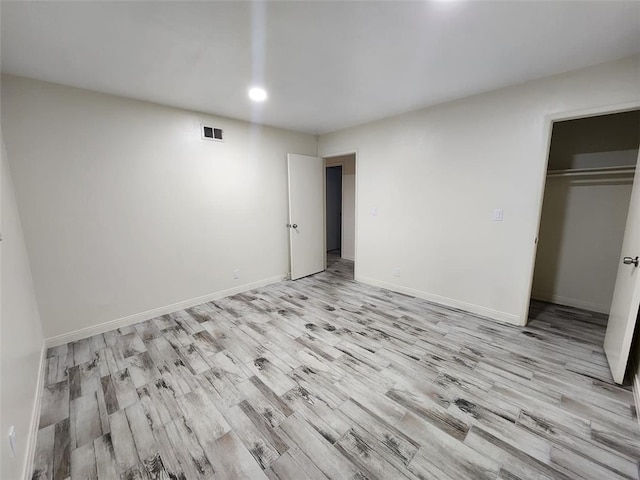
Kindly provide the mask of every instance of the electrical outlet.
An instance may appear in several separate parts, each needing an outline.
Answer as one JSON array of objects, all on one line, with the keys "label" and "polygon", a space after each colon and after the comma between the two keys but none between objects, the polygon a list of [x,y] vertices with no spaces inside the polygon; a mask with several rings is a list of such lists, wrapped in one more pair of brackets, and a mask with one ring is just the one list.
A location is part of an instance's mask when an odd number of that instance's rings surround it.
[{"label": "electrical outlet", "polygon": [[10,447],[11,457],[15,457],[16,453],[16,433],[15,426],[11,426],[9,429],[8,438]]},{"label": "electrical outlet", "polygon": [[501,209],[494,209],[493,216],[493,220],[496,221],[502,221],[503,219],[503,210]]},{"label": "electrical outlet", "polygon": [[394,272],[394,276],[399,277],[400,277],[400,269],[399,267],[395,267]]},{"label": "electrical outlet", "polygon": [[233,270],[233,279],[239,279],[240,277],[240,273],[238,269],[234,269],[236,270]]}]

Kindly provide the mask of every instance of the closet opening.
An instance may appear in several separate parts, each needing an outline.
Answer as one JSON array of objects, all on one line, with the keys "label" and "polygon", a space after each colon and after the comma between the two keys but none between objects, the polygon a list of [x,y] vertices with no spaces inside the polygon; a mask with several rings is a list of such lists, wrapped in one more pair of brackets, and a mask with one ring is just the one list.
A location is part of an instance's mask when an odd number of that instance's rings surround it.
[{"label": "closet opening", "polygon": [[601,343],[612,303],[632,191],[640,141],[640,110],[556,122],[553,124],[531,296],[529,320],[540,319],[548,323],[550,328],[567,330],[567,335],[594,336]]}]

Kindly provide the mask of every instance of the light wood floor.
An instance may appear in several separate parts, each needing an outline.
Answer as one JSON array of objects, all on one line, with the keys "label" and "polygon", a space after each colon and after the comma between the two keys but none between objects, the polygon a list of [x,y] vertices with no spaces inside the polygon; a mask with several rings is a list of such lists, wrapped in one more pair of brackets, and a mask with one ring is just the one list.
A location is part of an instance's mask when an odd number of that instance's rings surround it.
[{"label": "light wood floor", "polygon": [[352,282],[352,263],[332,258],[329,271],[294,282],[284,282],[58,347],[49,350],[33,478],[74,479],[207,479],[211,478],[284,479],[553,479],[580,478],[597,479],[638,478],[640,439],[632,391],[613,385],[602,349],[605,318],[588,312],[536,303],[528,328],[511,327],[425,301]]}]

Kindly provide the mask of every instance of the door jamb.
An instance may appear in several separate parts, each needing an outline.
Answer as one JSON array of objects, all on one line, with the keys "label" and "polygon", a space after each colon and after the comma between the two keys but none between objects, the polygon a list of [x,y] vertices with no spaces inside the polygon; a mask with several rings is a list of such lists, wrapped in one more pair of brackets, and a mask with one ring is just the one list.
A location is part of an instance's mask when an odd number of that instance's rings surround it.
[{"label": "door jamb", "polygon": [[590,108],[588,109],[559,112],[545,115],[544,119],[543,136],[543,151],[544,155],[541,160],[542,167],[538,181],[537,220],[534,238],[530,256],[528,282],[525,286],[526,290],[522,309],[519,316],[521,325],[526,326],[528,322],[528,315],[533,285],[533,278],[535,266],[540,228],[542,216],[542,209],[546,184],[546,179],[553,126],[555,122],[585,118],[610,114],[621,113],[640,109],[640,100],[624,103]]}]

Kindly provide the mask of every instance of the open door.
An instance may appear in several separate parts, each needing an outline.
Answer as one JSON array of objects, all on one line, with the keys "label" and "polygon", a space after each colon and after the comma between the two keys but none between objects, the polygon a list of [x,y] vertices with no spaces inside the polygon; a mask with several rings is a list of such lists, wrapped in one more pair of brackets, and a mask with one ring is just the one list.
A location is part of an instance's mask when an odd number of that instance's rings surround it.
[{"label": "open door", "polygon": [[324,162],[323,158],[292,154],[288,154],[289,221],[291,268],[291,276],[293,280],[325,270],[324,194]]},{"label": "open door", "polygon": [[605,337],[604,348],[615,383],[623,383],[623,381],[628,361],[637,317],[640,305],[640,270],[639,266],[640,256],[640,154],[637,162],[622,248],[620,263],[618,269],[612,304]]}]

